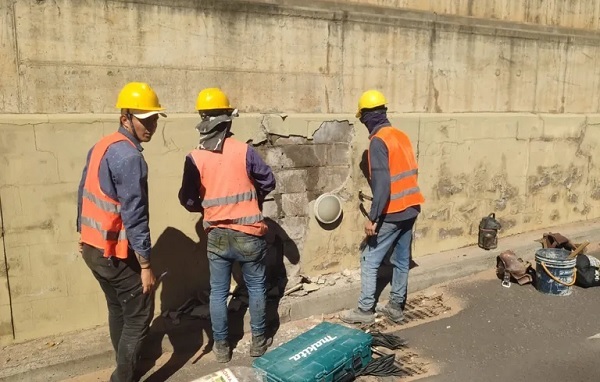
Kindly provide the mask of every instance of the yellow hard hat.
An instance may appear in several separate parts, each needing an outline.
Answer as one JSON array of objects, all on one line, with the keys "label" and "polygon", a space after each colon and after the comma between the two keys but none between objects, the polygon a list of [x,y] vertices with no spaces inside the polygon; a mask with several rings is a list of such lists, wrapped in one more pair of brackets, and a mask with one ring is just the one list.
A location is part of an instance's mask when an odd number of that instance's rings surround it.
[{"label": "yellow hard hat", "polygon": [[164,108],[160,105],[158,97],[154,90],[147,83],[137,82],[130,82],[123,87],[118,96],[116,108],[123,109],[128,109],[138,111],[154,112],[154,113],[134,113],[134,115],[139,116],[147,117],[147,114],[160,114],[156,112],[164,110]]},{"label": "yellow hard hat", "polygon": [[356,115],[357,119],[361,117],[361,111],[364,109],[370,109],[382,106],[384,106],[387,102],[384,95],[380,92],[376,90],[366,90],[361,96],[358,103],[358,110]]},{"label": "yellow hard hat", "polygon": [[201,111],[215,110],[226,109],[233,109],[230,105],[229,100],[227,96],[221,89],[217,88],[206,88],[201,91],[198,95],[196,103],[196,110]]}]

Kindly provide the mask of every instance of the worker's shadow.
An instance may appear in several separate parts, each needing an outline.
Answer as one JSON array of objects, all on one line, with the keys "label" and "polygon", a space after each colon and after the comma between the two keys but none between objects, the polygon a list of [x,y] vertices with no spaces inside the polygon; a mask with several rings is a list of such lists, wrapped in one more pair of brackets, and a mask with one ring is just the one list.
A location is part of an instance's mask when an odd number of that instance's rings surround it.
[{"label": "worker's shadow", "polygon": [[[149,333],[143,345],[140,375],[145,375],[156,366],[158,368],[144,380],[154,382],[165,381],[186,364],[204,346],[202,354],[196,358],[211,351],[213,340],[208,317],[202,319],[193,317],[183,312],[182,306],[198,306],[208,303],[208,294],[210,289],[208,260],[206,254],[206,235],[202,227],[202,219],[196,225],[197,240],[192,239],[178,229],[171,227],[166,228],[157,240],[152,250],[152,259],[153,269],[157,277],[162,273],[168,271],[161,281],[159,314],[152,322]],[[159,360],[163,354],[162,343],[166,337],[174,350],[166,360]]]},{"label": "worker's shadow", "polygon": [[[161,284],[160,301],[160,315],[152,322],[149,334],[143,346],[142,360],[139,375],[144,375],[154,368],[159,368],[144,380],[154,382],[165,381],[190,361],[196,363],[212,350],[213,342],[211,326],[208,311],[210,284],[209,266],[206,251],[206,237],[201,220],[196,224],[197,242],[175,228],[169,227],[161,234],[152,250],[153,268],[157,276],[168,270]],[[299,250],[281,227],[274,221],[267,218],[266,222],[269,227],[269,232],[266,237],[268,244],[268,251],[265,261],[267,268],[267,337],[272,338],[279,328],[280,322],[278,311],[280,300],[287,284],[287,276],[284,257],[290,264],[299,264]],[[236,263],[233,268],[232,273],[236,286],[229,304],[229,324],[230,342],[234,348],[250,328],[245,327],[245,318],[248,308],[248,296],[240,266]],[[165,362],[159,359],[163,354],[162,343],[166,336],[174,351]],[[189,314],[201,310],[206,318],[199,318]]]},{"label": "worker's shadow", "polygon": [[[265,261],[266,267],[266,279],[267,301],[266,305],[267,337],[271,339],[277,332],[280,325],[279,306],[288,282],[288,277],[285,264],[287,262],[295,265],[299,263],[300,257],[299,250],[294,242],[277,222],[270,218],[264,218],[269,230],[266,236],[268,250]],[[248,293],[239,264],[236,264],[233,269],[233,277],[237,284],[230,303],[230,334],[233,347],[237,346],[238,342],[243,338],[244,332],[249,332],[250,328],[245,326],[244,316],[248,314]]]},{"label": "worker's shadow", "polygon": [[361,157],[361,161],[359,164],[359,168],[369,184],[370,186],[370,174],[369,165],[368,150],[364,150],[364,151]]}]

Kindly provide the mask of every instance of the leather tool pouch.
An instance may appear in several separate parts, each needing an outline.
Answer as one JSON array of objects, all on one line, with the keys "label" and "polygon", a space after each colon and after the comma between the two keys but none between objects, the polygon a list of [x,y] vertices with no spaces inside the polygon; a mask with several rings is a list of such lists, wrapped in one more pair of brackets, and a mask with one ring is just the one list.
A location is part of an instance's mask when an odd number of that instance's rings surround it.
[{"label": "leather tool pouch", "polygon": [[533,282],[533,276],[534,270],[529,262],[524,262],[521,258],[517,258],[514,252],[508,250],[501,253],[497,258],[496,274],[502,280],[502,285],[505,287],[510,287],[511,282],[516,282],[520,285],[522,285]]}]

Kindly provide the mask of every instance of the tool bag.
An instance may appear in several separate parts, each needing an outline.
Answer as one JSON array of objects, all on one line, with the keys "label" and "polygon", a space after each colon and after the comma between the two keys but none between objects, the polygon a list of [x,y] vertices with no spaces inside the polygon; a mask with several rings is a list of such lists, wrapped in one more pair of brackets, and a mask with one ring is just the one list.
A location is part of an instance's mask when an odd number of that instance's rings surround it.
[{"label": "tool bag", "polygon": [[559,233],[544,233],[542,239],[536,241],[541,243],[543,248],[560,248],[565,249],[571,251],[575,250],[578,245],[574,244],[566,237]]},{"label": "tool bag", "polygon": [[508,250],[501,253],[497,258],[496,274],[502,280],[502,286],[509,288],[511,286],[511,282],[516,282],[520,285],[522,285],[533,282],[533,275],[534,271],[530,262],[525,262],[520,258],[517,257],[513,251]]},{"label": "tool bag", "polygon": [[600,260],[592,256],[580,254],[577,258],[576,263],[576,285],[585,288],[600,286]]}]

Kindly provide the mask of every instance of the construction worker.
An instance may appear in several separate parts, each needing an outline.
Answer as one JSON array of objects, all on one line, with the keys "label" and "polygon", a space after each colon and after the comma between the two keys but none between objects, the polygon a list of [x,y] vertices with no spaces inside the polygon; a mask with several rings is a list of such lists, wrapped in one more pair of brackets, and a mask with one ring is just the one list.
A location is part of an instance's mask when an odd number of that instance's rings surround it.
[{"label": "construction worker", "polygon": [[124,86],[118,96],[116,107],[121,110],[120,125],[117,131],[101,139],[89,151],[79,187],[77,228],[80,235],[80,249],[83,258],[104,291],[107,302],[110,337],[116,353],[116,367],[109,380],[116,382],[135,380],[136,363],[139,357],[141,343],[147,334],[154,311],[154,300],[153,295],[155,279],[151,266],[151,246],[148,207],[147,165],[142,154],[141,142],[149,142],[156,130],[159,116],[166,117],[154,90],[146,83],[132,82]]},{"label": "construction worker", "polygon": [[227,362],[232,358],[228,335],[227,298],[229,293],[232,266],[236,261],[240,263],[249,298],[250,323],[252,335],[250,355],[254,357],[262,356],[267,349],[266,319],[265,256],[267,252],[265,237],[267,229],[261,210],[262,202],[267,194],[275,189],[275,179],[271,169],[252,147],[233,138],[230,130],[233,118],[238,113],[230,105],[228,97],[218,88],[202,89],[197,98],[196,108],[202,120],[196,127],[200,134],[198,147],[186,156],[179,198],[181,204],[190,212],[202,212],[204,229],[207,233],[207,251],[210,273],[210,313],[214,343],[213,350],[218,362]]},{"label": "construction worker", "polygon": [[425,201],[418,187],[417,176],[418,168],[412,145],[408,136],[402,131],[392,127],[387,117],[386,99],[383,94],[375,90],[369,90],[362,94],[358,103],[357,117],[367,128],[370,134],[370,141],[368,153],[370,181],[373,198],[370,212],[365,223],[366,242],[361,255],[361,292],[357,308],[343,313],[340,317],[344,322],[354,324],[369,324],[374,322],[374,315],[377,272],[385,256],[391,250],[391,262],[393,266],[393,273],[390,297],[387,305],[376,309],[394,322],[399,323],[403,320],[403,312],[407,294],[407,287],[413,225],[420,211],[420,205]]}]

